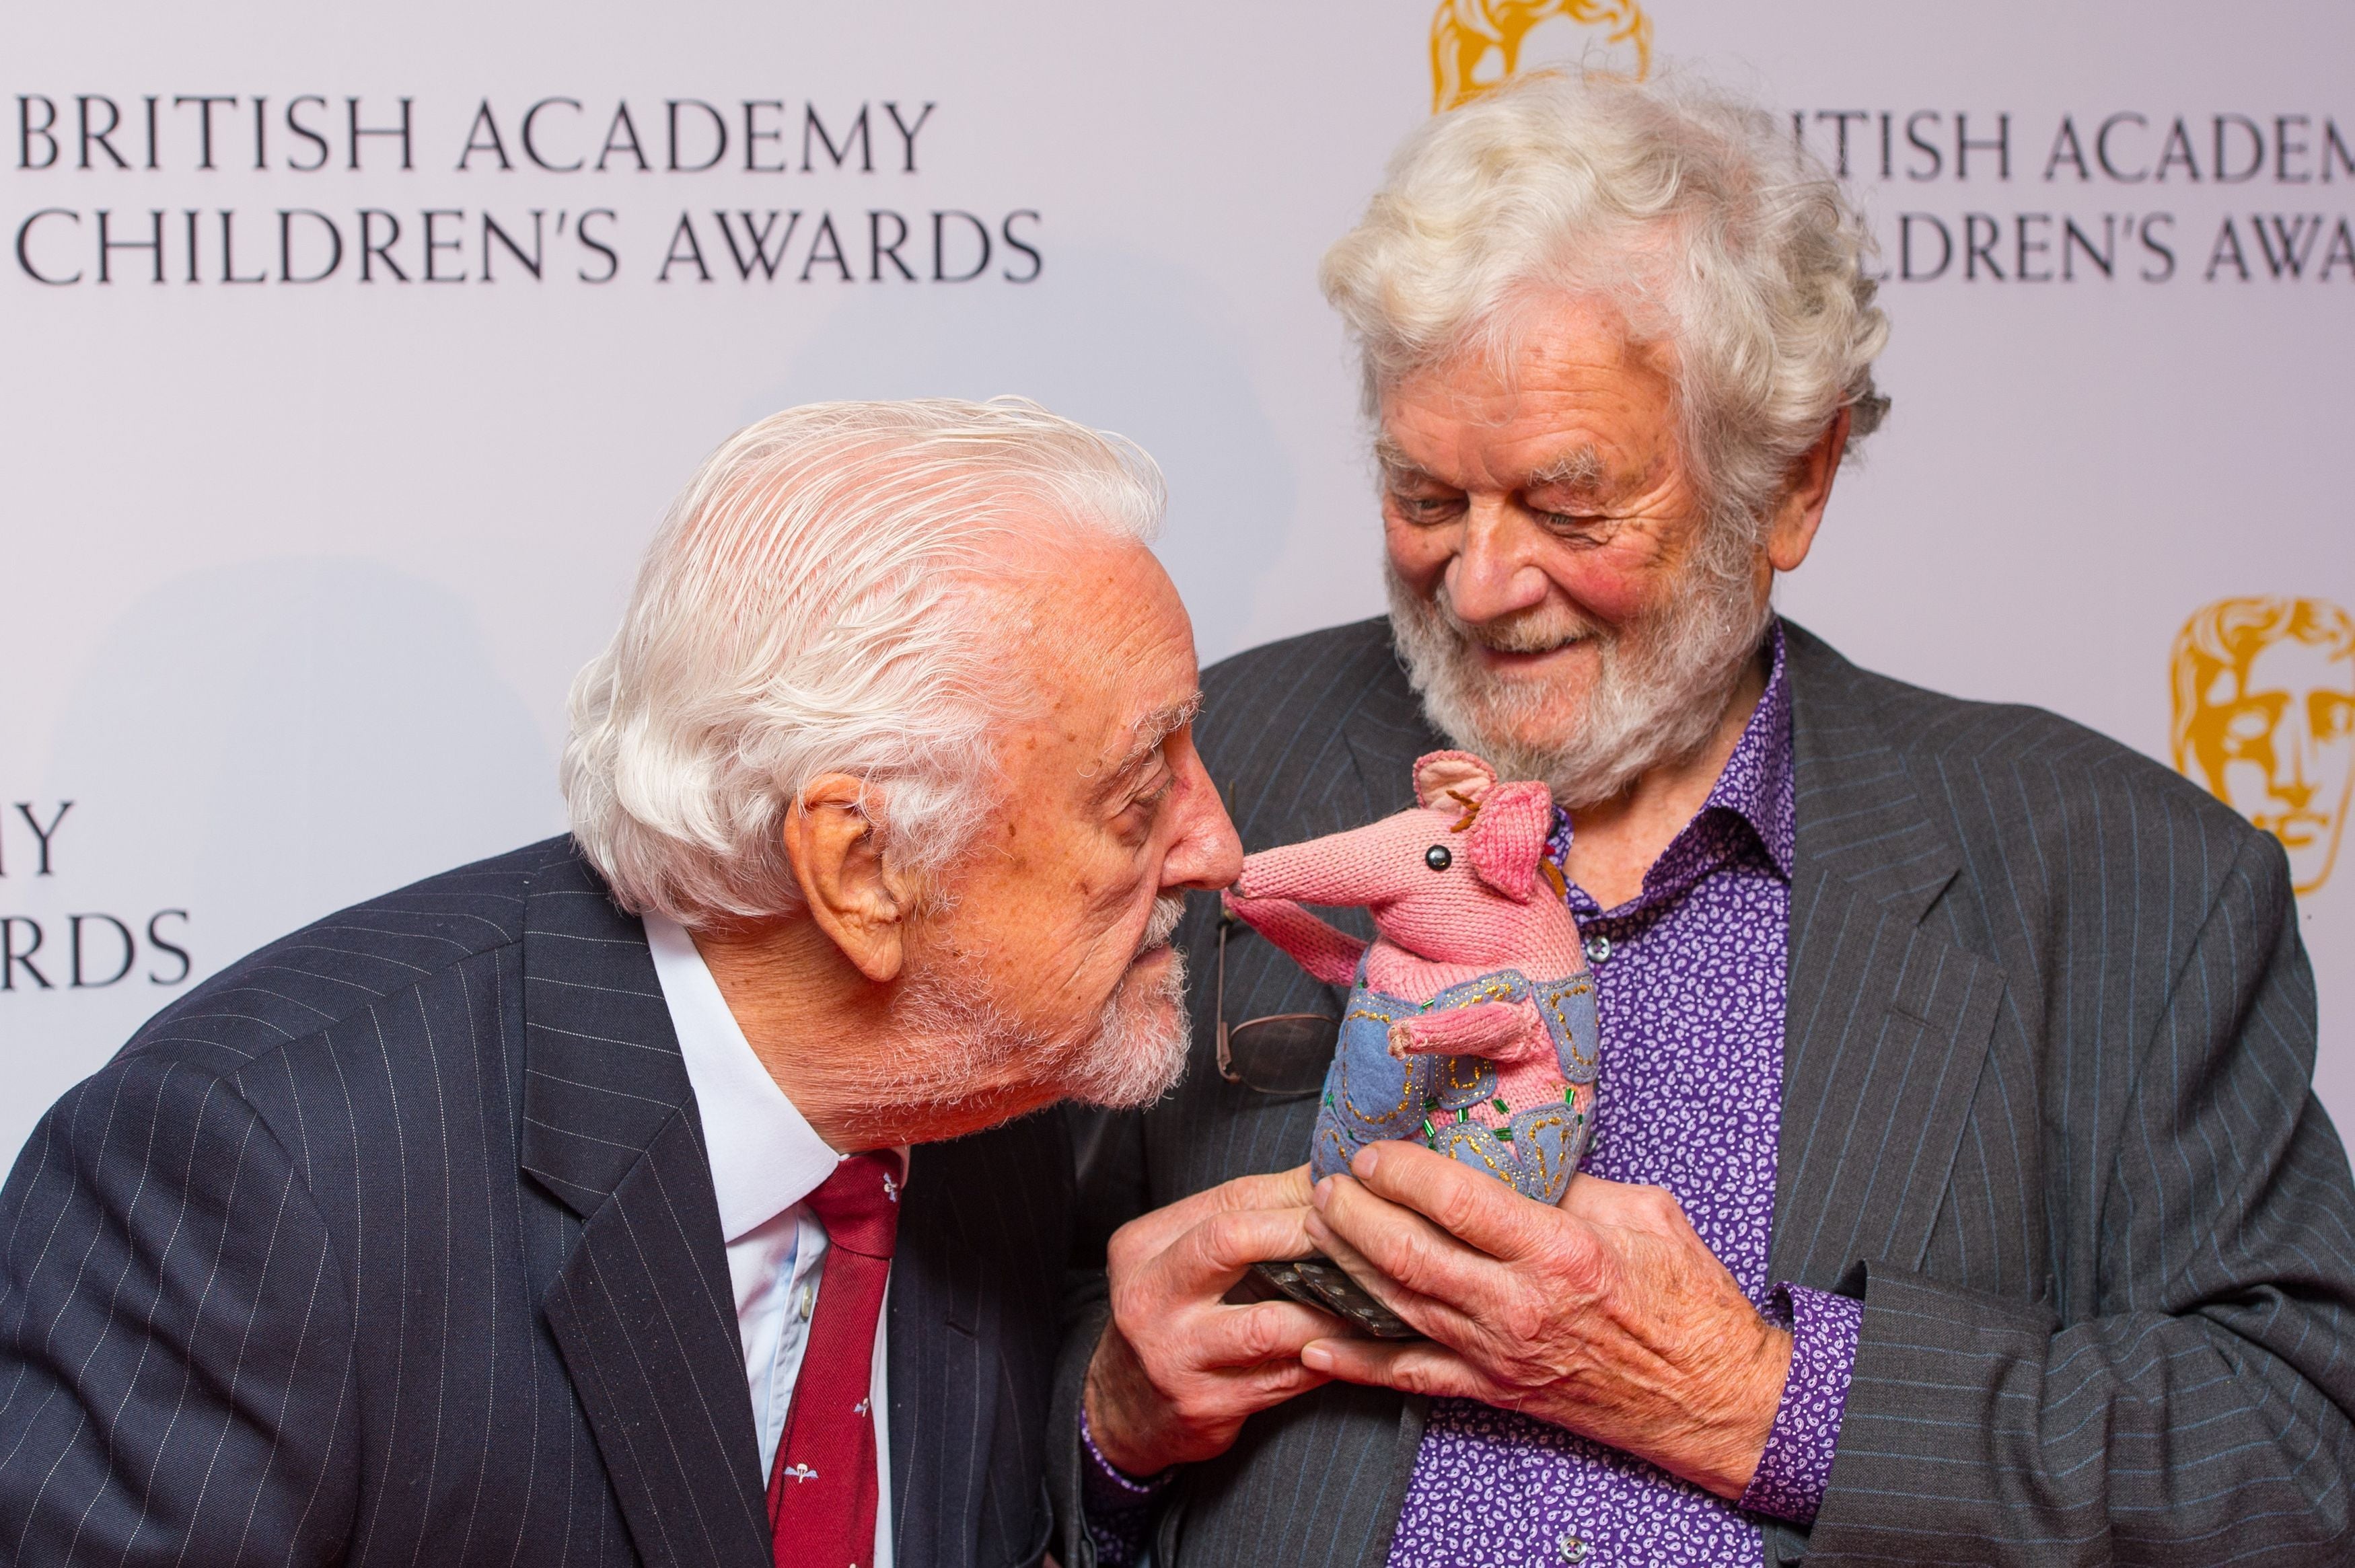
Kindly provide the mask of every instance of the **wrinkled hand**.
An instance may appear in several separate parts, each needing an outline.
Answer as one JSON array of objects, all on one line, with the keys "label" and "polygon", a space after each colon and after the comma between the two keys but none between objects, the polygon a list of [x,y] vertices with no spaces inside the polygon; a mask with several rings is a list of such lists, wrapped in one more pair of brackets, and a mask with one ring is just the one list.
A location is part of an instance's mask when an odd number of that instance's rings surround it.
[{"label": "wrinkled hand", "polygon": [[1427,1149],[1398,1142],[1367,1146],[1346,1175],[1318,1182],[1307,1231],[1317,1245],[1433,1343],[1327,1339],[1304,1347],[1303,1363],[1341,1380],[1512,1408],[1645,1458],[1726,1499],[1744,1492],[1765,1446],[1790,1364],[1791,1336],[1765,1322],[1666,1192],[1577,1175],[1557,1208],[1532,1202],[1501,1182]]},{"label": "wrinkled hand", "polygon": [[1253,1262],[1302,1258],[1315,1252],[1305,1231],[1310,1187],[1305,1165],[1288,1171],[1230,1181],[1136,1219],[1114,1234],[1108,1253],[1112,1317],[1089,1366],[1083,1397],[1091,1435],[1107,1460],[1129,1475],[1148,1476],[1175,1464],[1196,1462],[1226,1451],[1247,1416],[1328,1381],[1327,1373],[1303,1366],[1298,1354],[1305,1344],[1345,1330],[1331,1316],[1287,1301],[1228,1306],[1221,1299]]}]

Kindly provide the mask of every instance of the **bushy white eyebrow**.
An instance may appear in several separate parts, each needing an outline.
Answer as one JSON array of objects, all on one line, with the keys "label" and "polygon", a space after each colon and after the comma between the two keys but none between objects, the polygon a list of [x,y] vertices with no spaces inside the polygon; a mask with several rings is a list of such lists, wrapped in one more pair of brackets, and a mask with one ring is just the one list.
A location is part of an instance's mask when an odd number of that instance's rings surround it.
[{"label": "bushy white eyebrow", "polygon": [[1156,754],[1169,736],[1195,720],[1203,701],[1199,691],[1179,702],[1162,705],[1140,716],[1128,727],[1135,738],[1117,760],[1103,772],[1107,791]]},{"label": "bushy white eyebrow", "polygon": [[1529,476],[1524,488],[1562,487],[1582,491],[1597,489],[1607,476],[1607,468],[1595,447],[1586,445],[1569,450]]},{"label": "bushy white eyebrow", "polygon": [[[1589,491],[1600,488],[1608,476],[1608,468],[1598,450],[1590,444],[1572,449],[1528,475],[1519,488],[1526,490],[1558,487]],[[1410,457],[1396,442],[1385,435],[1375,438],[1373,454],[1386,479],[1427,479],[1444,483]]]}]

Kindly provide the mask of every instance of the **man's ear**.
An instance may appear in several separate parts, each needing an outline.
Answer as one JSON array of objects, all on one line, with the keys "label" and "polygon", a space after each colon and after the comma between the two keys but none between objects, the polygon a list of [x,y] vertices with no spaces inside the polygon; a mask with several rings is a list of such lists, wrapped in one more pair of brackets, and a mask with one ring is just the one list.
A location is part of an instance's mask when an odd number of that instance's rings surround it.
[{"label": "man's ear", "polygon": [[867,813],[868,784],[850,775],[826,774],[811,781],[787,813],[782,834],[783,848],[812,919],[853,966],[873,983],[887,984],[897,978],[903,964],[905,925],[913,900],[885,863],[881,832]]},{"label": "man's ear", "polygon": [[1769,563],[1776,572],[1791,572],[1805,561],[1825,511],[1849,440],[1852,412],[1845,408],[1839,410],[1817,441],[1792,467],[1790,482],[1768,533],[1766,550]]}]

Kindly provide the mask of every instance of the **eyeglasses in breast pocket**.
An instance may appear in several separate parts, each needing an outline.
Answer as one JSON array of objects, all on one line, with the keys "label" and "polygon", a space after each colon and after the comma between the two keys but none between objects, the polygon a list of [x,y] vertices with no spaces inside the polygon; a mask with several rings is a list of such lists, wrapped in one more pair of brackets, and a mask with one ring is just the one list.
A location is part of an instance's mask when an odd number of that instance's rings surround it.
[{"label": "eyeglasses in breast pocket", "polygon": [[1339,1035],[1339,1017],[1318,1012],[1286,1012],[1255,1017],[1230,1025],[1225,1004],[1227,944],[1231,932],[1242,924],[1223,913],[1220,916],[1214,1007],[1217,1022],[1217,1066],[1224,1080],[1263,1095],[1292,1097],[1315,1094],[1323,1086]]}]

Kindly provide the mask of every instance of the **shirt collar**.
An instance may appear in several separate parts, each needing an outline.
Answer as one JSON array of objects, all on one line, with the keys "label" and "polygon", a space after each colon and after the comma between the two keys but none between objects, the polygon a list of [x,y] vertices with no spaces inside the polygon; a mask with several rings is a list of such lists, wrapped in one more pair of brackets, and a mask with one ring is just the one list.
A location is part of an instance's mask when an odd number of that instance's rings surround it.
[{"label": "shirt collar", "polygon": [[817,1135],[754,1054],[687,930],[666,917],[650,912],[643,918],[652,957],[701,1118],[724,1240],[730,1244],[802,1201],[832,1173],[841,1157]]},{"label": "shirt collar", "polygon": [[[1779,619],[1771,625],[1767,646],[1771,662],[1767,683],[1730,758],[1700,810],[1646,874],[1644,889],[1632,903],[1638,905],[1704,870],[1710,855],[1702,825],[1727,814],[1747,823],[1778,874],[1786,882],[1791,878],[1796,840],[1796,804],[1790,700],[1784,633]],[[1572,830],[1568,812],[1558,807],[1544,853],[1558,865],[1565,862]],[[1582,893],[1573,894],[1573,904],[1593,902]]]},{"label": "shirt collar", "polygon": [[1701,809],[1704,813],[1714,808],[1732,812],[1748,822],[1784,881],[1791,878],[1795,851],[1796,820],[1791,709],[1784,634],[1778,619],[1771,628],[1768,641],[1770,669],[1766,686],[1725,767]]}]

